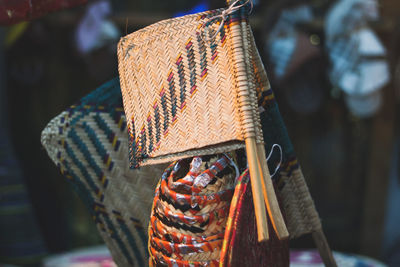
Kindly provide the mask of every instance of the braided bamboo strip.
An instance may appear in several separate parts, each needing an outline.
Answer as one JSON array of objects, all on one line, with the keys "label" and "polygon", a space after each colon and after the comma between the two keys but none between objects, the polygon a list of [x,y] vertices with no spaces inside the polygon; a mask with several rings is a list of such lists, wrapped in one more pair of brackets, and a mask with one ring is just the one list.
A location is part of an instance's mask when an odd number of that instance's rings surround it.
[{"label": "braided bamboo strip", "polygon": [[201,209],[197,210],[191,209],[184,211],[183,211],[178,208],[176,208],[172,205],[166,202],[161,199],[159,199],[160,202],[169,209],[173,212],[180,213],[187,216],[191,216],[199,214],[206,214],[210,212],[211,211],[217,210],[230,205],[230,201],[222,201],[218,203],[213,203],[209,205],[207,205]]},{"label": "braided bamboo strip", "polygon": [[205,267],[218,267],[219,265],[219,260],[209,260],[205,259],[201,261],[193,261],[187,260],[189,261],[173,259],[164,255],[157,251],[152,247],[150,247],[150,251],[152,255],[153,261],[156,260],[156,262],[159,262],[167,266],[175,266],[190,267],[194,266]]},{"label": "braided bamboo strip", "polygon": [[168,198],[177,203],[181,205],[189,205],[193,207],[198,206],[202,209],[206,205],[212,204],[213,203],[217,203],[221,201],[229,201],[232,196],[233,192],[231,189],[229,189],[222,191],[215,192],[211,194],[205,195],[197,195],[183,194],[177,193],[172,190],[170,190],[165,181],[161,181],[161,193],[165,195]]},{"label": "braided bamboo strip", "polygon": [[181,258],[186,261],[202,261],[211,260],[218,261],[219,259],[220,254],[221,250],[219,249],[217,249],[211,252],[208,252],[192,254],[185,255]]},{"label": "braided bamboo strip", "polygon": [[[195,180],[199,177],[207,178],[203,174],[209,174],[208,179],[229,167],[226,163],[227,158],[223,156],[220,158],[210,158],[206,165],[199,157],[192,160],[191,167],[186,169],[188,161],[179,161],[169,166],[162,176],[163,177],[156,189],[156,197],[154,198],[151,219],[149,226],[149,250],[153,260],[163,262],[170,266],[174,266],[175,261],[180,261],[179,266],[191,266],[189,262],[198,266],[199,262],[210,262],[215,261],[216,264],[219,260],[221,247],[230,204],[230,201],[222,201],[222,199],[216,196],[221,195],[221,191],[210,191],[212,194],[199,195],[194,191],[190,191]],[[183,212],[175,208],[173,203],[183,198],[186,204],[190,204],[189,208],[194,203],[196,197],[204,198],[208,200],[214,199],[218,201],[207,201],[200,206],[196,205],[196,209],[192,208]],[[222,178],[217,178],[223,185],[230,184],[233,176],[229,174],[225,174]],[[184,184],[188,190],[188,194],[179,194],[174,191],[179,189]],[[183,171],[187,169],[188,173],[181,178],[176,177]],[[208,167],[209,161],[213,163]],[[206,186],[201,192],[203,193]]]},{"label": "braided bamboo strip", "polygon": [[[227,218],[223,218],[218,219],[220,220],[215,220],[213,221],[205,227],[203,228],[198,228],[198,232],[197,233],[190,230],[186,230],[182,228],[187,225],[183,223],[174,222],[176,223],[174,224],[179,226],[178,227],[165,225],[165,229],[172,232],[176,232],[178,231],[183,234],[188,235],[199,237],[204,236],[210,236],[215,235],[221,232],[222,232],[225,227],[226,222]],[[155,216],[157,214],[160,216],[157,212],[151,216]],[[171,223],[170,219],[168,221]]]},{"label": "braided bamboo strip", "polygon": [[151,237],[151,245],[154,247],[158,247],[158,250],[165,250],[167,254],[173,254],[177,255],[173,258],[183,257],[181,256],[186,256],[191,253],[194,259],[195,254],[201,254],[207,252],[212,252],[220,250],[221,245],[223,240],[221,239],[202,243],[184,244],[175,244],[161,239],[156,237]]},{"label": "braided bamboo strip", "polygon": [[224,231],[214,234],[216,235],[208,235],[210,236],[201,235],[185,234],[181,232],[177,232],[175,228],[164,225],[162,222],[153,216],[150,223],[150,234],[156,236],[164,240],[171,240],[175,243],[189,243],[187,244],[195,243],[199,243],[212,241],[220,239],[223,239],[224,235]]},{"label": "braided bamboo strip", "polygon": [[[297,222],[288,224],[289,231],[291,234],[290,238],[295,238],[307,233],[311,233],[322,228],[318,215],[315,210],[315,207],[309,193],[300,169],[298,169],[291,172],[290,176],[284,171],[280,171],[282,183],[286,183],[281,192],[283,197],[283,205],[286,211],[286,217],[289,222]],[[302,202],[297,200],[302,199]]]},{"label": "braided bamboo strip", "polygon": [[229,204],[225,205],[218,209],[212,210],[208,212],[204,212],[203,210],[195,215],[189,215],[183,214],[179,212],[174,209],[172,210],[162,204],[161,200],[157,200],[154,207],[159,214],[163,214],[164,216],[172,221],[182,222],[188,225],[196,226],[201,228],[201,225],[207,222],[210,223],[216,220],[226,217],[229,209]]}]

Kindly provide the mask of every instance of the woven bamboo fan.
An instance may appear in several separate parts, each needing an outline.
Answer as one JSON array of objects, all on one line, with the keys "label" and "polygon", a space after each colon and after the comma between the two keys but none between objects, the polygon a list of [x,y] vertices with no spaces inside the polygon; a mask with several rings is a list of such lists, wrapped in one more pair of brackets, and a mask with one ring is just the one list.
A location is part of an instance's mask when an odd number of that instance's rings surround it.
[{"label": "woven bamboo fan", "polygon": [[[250,28],[241,26],[241,22],[248,26],[243,10],[230,15],[223,21],[219,21],[226,26],[219,28],[219,22],[212,17],[221,16],[222,9],[162,21],[121,38],[118,51],[120,75],[124,106],[128,119],[128,126],[130,134],[130,159],[133,167],[161,162],[166,162],[184,157],[225,152],[239,148],[245,147],[244,141],[247,136],[256,137],[261,142],[261,132],[254,121],[253,114],[255,106],[251,105],[249,93],[240,91],[241,87],[255,85],[256,81],[246,73],[246,54],[252,54],[254,50],[250,51],[250,45],[238,48],[237,39],[243,44],[242,32],[236,33],[240,36],[233,36],[233,26],[240,26],[239,30],[250,36]],[[247,103],[241,103],[242,94],[247,94]],[[241,57],[241,62],[237,62],[236,57]]]},{"label": "woven bamboo fan", "polygon": [[226,9],[205,12],[159,22],[122,38],[118,48],[119,70],[124,107],[127,116],[130,146],[130,158],[132,167],[164,162],[191,156],[222,153],[246,146],[257,220],[259,241],[268,239],[267,221],[264,200],[273,225],[280,238],[288,238],[288,233],[278,206],[266,164],[260,120],[257,107],[256,88],[262,87],[267,79],[256,49],[250,27],[247,20],[247,1],[236,0]]}]

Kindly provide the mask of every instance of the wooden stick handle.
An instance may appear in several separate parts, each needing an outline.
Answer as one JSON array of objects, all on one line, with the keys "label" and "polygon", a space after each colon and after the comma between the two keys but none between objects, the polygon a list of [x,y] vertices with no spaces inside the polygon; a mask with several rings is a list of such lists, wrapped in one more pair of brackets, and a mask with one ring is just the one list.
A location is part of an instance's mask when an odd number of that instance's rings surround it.
[{"label": "wooden stick handle", "polygon": [[264,199],[266,207],[267,207],[268,213],[274,229],[277,235],[280,240],[289,238],[289,233],[286,227],[286,225],[280,209],[271,178],[266,159],[265,148],[263,144],[257,144],[257,148],[259,157],[259,163],[261,168],[261,172],[263,179],[261,180],[263,188]]},{"label": "wooden stick handle", "polygon": [[[240,24],[235,23],[229,28],[230,32],[232,49],[234,51],[233,56],[234,58],[233,63],[236,69],[237,81],[237,93],[241,117],[242,127],[244,131],[245,142],[250,176],[257,227],[258,237],[259,242],[269,240],[267,218],[263,197],[262,188],[262,177],[258,161],[257,147],[255,137],[255,127],[249,90],[250,90],[248,82],[248,72],[246,64],[246,60],[244,47],[242,30]],[[228,5],[236,0],[227,0]]]},{"label": "wooden stick handle", "polygon": [[257,147],[256,142],[254,137],[250,137],[245,139],[247,157],[249,168],[253,198],[257,226],[258,240],[259,242],[266,241],[269,239],[267,219],[266,211],[264,203],[262,188],[262,182],[261,169],[258,164]]},{"label": "wooden stick handle", "polygon": [[337,265],[325,236],[321,228],[318,230],[312,233],[312,236],[316,245],[320,255],[323,261],[325,266],[330,267],[337,267]]}]

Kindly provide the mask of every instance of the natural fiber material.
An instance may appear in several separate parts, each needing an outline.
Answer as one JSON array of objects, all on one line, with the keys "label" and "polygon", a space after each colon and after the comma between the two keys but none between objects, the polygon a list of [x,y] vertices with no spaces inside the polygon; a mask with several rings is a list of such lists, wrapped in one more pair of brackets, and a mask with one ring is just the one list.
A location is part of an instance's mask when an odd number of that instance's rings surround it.
[{"label": "natural fiber material", "polygon": [[229,217],[227,221],[224,239],[220,257],[220,267],[235,267],[248,266],[271,267],[285,267],[289,266],[289,259],[288,240],[279,240],[272,229],[271,223],[269,226],[271,234],[269,242],[258,243],[256,238],[255,215],[252,203],[252,193],[250,185],[250,181],[248,171],[245,171],[239,178],[235,187],[235,191],[232,200],[229,213]]},{"label": "natural fiber material", "polygon": [[[189,162],[184,160],[173,163],[166,169],[156,190],[156,196],[153,203],[152,218],[149,227],[149,240],[150,262],[156,266],[193,266],[217,266],[220,256],[224,233],[230,205],[230,197],[224,199],[219,197],[221,191],[206,189],[209,185],[213,185],[219,180],[227,180],[223,184],[232,184],[234,179],[233,170],[228,167],[229,159],[225,156],[208,160],[212,163],[209,168],[200,157],[194,157],[188,169]],[[197,201],[196,196],[200,200],[205,198],[212,201],[205,202]],[[208,208],[216,202],[219,208]],[[232,194],[232,188],[223,190]],[[185,194],[175,192],[175,190],[185,191]],[[187,170],[187,174],[179,176]],[[168,196],[164,192],[169,192]]]},{"label": "natural fiber material", "polygon": [[147,262],[148,257],[147,246],[147,232],[144,226],[148,225],[151,206],[154,194],[154,188],[164,167],[155,166],[133,170],[129,169],[128,154],[128,142],[121,96],[118,79],[114,79],[84,98],[77,104],[72,106],[53,119],[42,132],[42,143],[51,158],[77,190],[81,198],[86,202],[101,235],[107,244],[118,266],[144,266]]},{"label": "natural fiber material", "polygon": [[[233,150],[232,144],[245,146],[252,183],[253,197],[257,220],[258,238],[259,242],[268,240],[268,230],[265,204],[277,235],[283,239],[289,236],[273,190],[265,160],[260,120],[256,102],[256,93],[257,83],[256,74],[257,54],[247,18],[247,5],[250,1],[235,0],[227,9],[211,11],[159,22],[129,35],[120,41],[118,50],[119,60],[119,69],[125,109],[128,117],[128,127],[130,132],[131,154],[131,163],[134,168],[144,164],[167,161],[169,157],[176,157],[175,153],[180,153],[182,157],[193,155],[202,155],[200,149],[207,147],[212,154]],[[160,102],[163,110],[161,115],[159,106]],[[175,94],[179,91],[179,99]]]},{"label": "natural fiber material", "polygon": [[277,143],[282,147],[283,155],[282,162],[278,156],[272,156],[269,162],[270,170],[275,169],[276,164],[281,161],[281,166],[278,172],[274,177],[277,187],[282,199],[282,208],[286,215],[287,226],[290,234],[290,238],[295,238],[305,234],[321,230],[322,226],[317,212],[310,194],[292,145],[271,89],[259,95],[259,103],[262,107],[261,120],[266,148],[266,152],[270,150],[273,144]]},{"label": "natural fiber material", "polygon": [[[221,14],[222,10],[210,11],[167,20],[156,23],[122,38],[118,47],[119,69],[125,111],[127,115],[130,138],[130,159],[133,167],[167,161],[190,156],[220,153],[244,147],[243,139],[255,136],[258,142],[262,142],[262,138],[256,102],[256,88],[263,90],[261,83],[267,79],[259,59],[246,15],[247,9],[243,8],[233,14],[229,15],[224,27],[218,33],[219,24],[209,18]],[[235,26],[235,32],[230,28]]]},{"label": "natural fiber material", "polygon": [[[62,172],[72,183],[81,197],[85,200],[93,216],[102,235],[119,266],[133,266],[147,259],[147,231],[143,242],[137,247],[142,247],[136,255],[132,250],[129,236],[123,232],[124,224],[120,224],[118,220],[118,213],[123,214],[125,224],[129,231],[134,233],[147,223],[150,216],[151,205],[155,186],[164,168],[154,167],[149,168],[145,167],[138,170],[129,170],[129,165],[127,157],[128,135],[123,127],[125,118],[122,109],[121,93],[117,79],[104,85],[52,120],[42,134],[42,142],[52,159],[59,167]],[[273,93],[269,88],[268,81],[264,76],[257,76],[259,86],[257,90],[258,100],[261,110],[261,120],[267,152],[275,142],[280,144],[284,153],[280,171],[275,176],[287,221],[290,237],[292,238],[321,229],[321,225],[299,165],[294,155],[294,151],[278,109]],[[104,162],[95,149],[92,153],[94,161],[104,172],[108,182],[105,190],[101,191],[102,185],[96,175],[93,162],[81,156],[81,163],[73,159],[70,155],[82,155],[81,148],[77,148],[69,133],[76,131],[79,137],[90,147],[91,141],[86,132],[82,131],[83,122],[88,120],[92,121],[89,125],[95,125],[99,122],[93,122],[97,115],[108,120],[108,130],[104,131],[98,127],[94,127],[95,136],[98,136],[111,160]],[[152,218],[151,224],[158,229],[161,235],[166,236],[175,242],[179,242],[183,239],[199,242],[224,238],[222,233],[204,238],[186,235],[182,233],[173,234],[170,228],[164,225],[158,220]],[[274,169],[279,159],[272,156],[270,162],[270,169]],[[231,193],[218,194],[227,201],[232,197]],[[200,204],[207,203],[203,197],[195,197],[196,202]],[[222,202],[209,205],[211,210],[218,209]],[[175,194],[176,199],[181,199],[182,204],[189,204],[186,199]],[[208,185],[202,192],[207,194]],[[104,193],[103,202],[99,191]],[[111,162],[113,167],[108,171]],[[263,67],[259,63],[255,67]],[[136,218],[135,222],[129,218]],[[258,69],[255,73],[261,73]],[[110,233],[113,229],[115,234]],[[70,149],[74,145],[74,150]]]},{"label": "natural fiber material", "polygon": [[[283,205],[287,210],[290,207],[291,212],[287,214],[288,220],[292,221],[299,222],[297,225],[289,224],[288,227],[292,238],[300,237],[304,233],[309,233],[322,228],[317,212],[312,213],[309,211],[311,206],[313,208],[313,201],[309,193],[300,169],[298,168],[291,171],[291,173],[286,171],[281,171],[281,183],[285,183],[284,189],[282,187],[282,192],[286,197],[283,201]],[[307,218],[307,223],[300,223],[305,220],[303,219]],[[301,203],[297,199],[302,199]]]},{"label": "natural fiber material", "polygon": [[[321,225],[296,158],[264,69],[254,43],[254,39],[245,16],[238,14],[230,16],[221,32],[213,39],[206,41],[202,33],[211,37],[219,26],[214,23],[203,25],[213,15],[220,14],[221,10],[202,13],[160,22],[123,38],[119,45],[119,68],[124,96],[124,104],[128,117],[130,161],[133,166],[163,162],[191,156],[217,153],[242,148],[246,133],[255,136],[258,143],[265,142],[265,150],[269,151],[273,143],[280,144],[284,152],[281,171],[274,176],[281,195],[291,237],[320,230]],[[70,120],[67,127],[65,121],[70,113],[65,112],[51,122],[43,134],[43,143],[53,159],[73,182],[87,200],[96,218],[100,218],[99,229],[112,228],[117,235],[104,234],[105,238],[112,236],[107,242],[119,266],[131,266],[130,262],[138,262],[127,241],[130,237],[121,232],[123,228],[110,209],[116,201],[106,202],[109,198],[122,199],[118,204],[124,207],[123,218],[136,218],[142,211],[148,219],[150,210],[135,208],[137,203],[145,199],[143,195],[133,202],[127,201],[137,189],[139,195],[153,184],[160,175],[147,174],[147,170],[141,169],[144,173],[129,172],[124,148],[119,147],[114,155],[113,147],[106,146],[106,151],[111,151],[111,162],[121,170],[108,179],[107,188],[113,187],[111,180],[119,184],[114,191],[103,190],[98,174],[98,168],[91,166],[93,162],[99,162],[98,166],[107,170],[108,163],[102,163],[102,156],[95,156],[92,161],[88,155],[98,155],[96,148],[83,153],[85,146],[75,144],[73,132],[87,137],[88,133],[81,130],[83,125],[75,123],[81,119]],[[239,96],[227,92],[226,88],[238,92],[240,82],[237,77],[243,77],[249,88],[247,118],[255,124],[244,127],[243,106],[239,104]],[[165,189],[164,193],[182,201],[182,205],[209,205],[216,209],[220,203],[210,201],[204,196],[196,195],[193,200],[180,193]],[[122,105],[119,89],[115,83],[111,91],[119,100],[114,102],[120,109],[116,109],[110,104],[107,93],[98,92],[96,97],[90,96],[92,103],[106,104],[108,110],[119,110],[111,114],[120,114]],[[231,28],[239,25],[243,56],[231,55],[234,45]],[[116,133],[117,140],[128,147],[128,136],[118,123],[109,122],[109,130]],[[150,224],[167,236],[171,228],[153,217]],[[186,239],[202,241],[202,237],[190,237],[182,232],[169,236],[174,240]],[[94,127],[95,134],[101,136],[104,144],[113,135],[105,135],[102,129]],[[238,76],[238,57],[243,60],[245,76]],[[115,116],[95,108],[89,111],[99,113],[101,118]],[[75,151],[86,165],[81,166],[78,160],[69,160]],[[228,202],[232,193],[224,192],[217,197]],[[108,209],[106,213],[113,221],[109,227],[102,212]],[[104,192],[103,207],[95,205]],[[275,169],[276,160],[272,156],[270,169]],[[79,111],[72,107],[74,116],[84,110],[81,106]],[[222,238],[217,234],[205,240]],[[259,120],[256,98],[261,112]],[[230,134],[219,134],[222,129]],[[72,166],[77,169],[72,177]],[[153,96],[147,99],[147,92]],[[56,157],[60,151],[62,158]],[[88,114],[86,109],[82,117]],[[85,172],[85,167],[92,171]],[[65,146],[62,140],[67,141]]]}]

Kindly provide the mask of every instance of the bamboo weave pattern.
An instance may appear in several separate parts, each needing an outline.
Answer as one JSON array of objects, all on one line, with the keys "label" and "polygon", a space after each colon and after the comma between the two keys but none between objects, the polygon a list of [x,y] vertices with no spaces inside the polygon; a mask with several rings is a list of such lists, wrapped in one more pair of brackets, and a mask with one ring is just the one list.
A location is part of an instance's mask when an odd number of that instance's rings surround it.
[{"label": "bamboo weave pattern", "polygon": [[[208,20],[214,16],[220,14],[222,10],[215,10],[162,21],[123,37],[118,47],[119,69],[125,111],[127,115],[130,144],[130,158],[132,167],[169,161],[190,156],[220,153],[244,147],[244,138],[256,135],[258,143],[262,142],[262,135],[256,103],[256,87],[260,87],[258,77],[262,76],[260,63],[248,22],[243,10],[238,11],[228,17],[221,31],[215,34],[219,24]],[[243,36],[231,31],[232,25],[239,25]],[[217,37],[205,40],[209,36]],[[238,46],[238,40],[243,44]]]},{"label": "bamboo weave pattern", "polygon": [[[175,162],[168,167],[163,174],[159,185],[156,189],[149,229],[149,240],[150,262],[155,266],[218,266],[226,222],[233,193],[234,174],[228,163],[228,159],[224,156],[212,158],[206,161],[199,157],[193,158],[189,168],[185,168],[189,165],[188,161],[181,161]],[[209,190],[205,189],[218,181],[222,181],[223,186]],[[203,182],[202,186],[198,186],[199,182]],[[207,167],[210,162],[211,166]]]},{"label": "bamboo weave pattern", "polygon": [[86,204],[93,217],[100,234],[109,248],[118,266],[145,266],[148,257],[147,242],[147,232],[144,226],[148,224],[150,211],[156,184],[163,167],[143,168],[139,170],[130,170],[127,156],[128,152],[128,142],[125,117],[122,107],[122,100],[118,79],[114,79],[99,88],[84,98],[78,103],[70,107],[52,120],[42,132],[42,142],[52,160],[59,168],[62,174],[70,181]]}]

